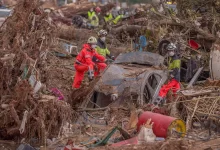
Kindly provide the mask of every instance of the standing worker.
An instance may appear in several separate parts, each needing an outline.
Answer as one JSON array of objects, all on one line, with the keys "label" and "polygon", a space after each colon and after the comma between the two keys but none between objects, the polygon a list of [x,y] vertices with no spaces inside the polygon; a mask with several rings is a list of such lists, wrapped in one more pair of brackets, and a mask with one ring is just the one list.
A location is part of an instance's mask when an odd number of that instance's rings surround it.
[{"label": "standing worker", "polygon": [[96,7],[94,12],[93,8],[91,8],[88,12],[88,19],[90,23],[91,26],[94,27],[98,27],[99,25],[99,19],[97,15],[100,14],[101,10],[101,8],[100,7]]},{"label": "standing worker", "polygon": [[163,85],[159,92],[159,96],[158,96],[155,104],[164,104],[165,102],[165,98],[169,90],[172,89],[173,93],[176,94],[176,92],[180,90],[180,73],[181,61],[177,55],[177,48],[175,44],[171,43],[167,46],[167,48],[169,57],[168,60],[168,67],[170,75],[170,80],[167,84]]},{"label": "standing worker", "polygon": [[115,57],[110,55],[110,51],[108,49],[106,45],[106,41],[107,31],[102,29],[102,31],[101,29],[98,33],[98,38],[96,50],[98,53],[99,54],[105,57],[105,59],[107,55],[110,59],[114,60],[115,58]]},{"label": "standing worker", "polygon": [[[74,80],[72,87],[75,88],[80,88],[81,83],[84,77],[84,74],[87,70],[88,72],[88,76],[91,81],[95,76],[97,76],[98,75],[100,70],[104,70],[106,67],[105,61],[105,57],[102,56],[98,54],[95,50],[96,45],[97,43],[97,39],[94,37],[90,37],[87,42],[88,43],[84,44],[82,49],[78,55],[77,55],[75,64],[74,65],[76,72]],[[100,61],[96,63],[95,63],[92,61],[94,57],[98,60]],[[96,67],[97,69],[96,71],[95,69]],[[94,71],[94,69],[95,70],[95,74]]]}]

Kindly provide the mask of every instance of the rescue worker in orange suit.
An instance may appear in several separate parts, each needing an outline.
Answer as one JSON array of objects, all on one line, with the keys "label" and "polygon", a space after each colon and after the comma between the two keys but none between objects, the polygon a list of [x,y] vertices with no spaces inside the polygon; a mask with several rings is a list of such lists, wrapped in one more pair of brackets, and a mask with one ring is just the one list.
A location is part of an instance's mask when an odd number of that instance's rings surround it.
[{"label": "rescue worker in orange suit", "polygon": [[177,48],[175,44],[171,43],[167,46],[167,48],[169,57],[168,60],[168,68],[170,75],[170,79],[168,83],[162,86],[162,87],[159,92],[159,94],[156,100],[155,105],[161,104],[162,106],[166,101],[166,99],[165,98],[169,90],[171,89],[174,95],[180,90],[180,71],[181,61],[177,55],[176,52]]},{"label": "rescue worker in orange suit", "polygon": [[[84,77],[84,74],[87,70],[88,72],[88,76],[91,81],[94,77],[95,76],[99,75],[100,71],[104,70],[105,69],[107,65],[104,63],[106,59],[102,56],[98,54],[95,50],[96,45],[97,43],[97,39],[94,37],[90,37],[87,43],[83,45],[83,47],[79,54],[77,55],[75,64],[74,65],[76,72],[74,80],[73,85],[72,84],[73,89],[78,88],[80,88],[81,83]],[[94,57],[96,60],[96,62],[93,61]]]}]

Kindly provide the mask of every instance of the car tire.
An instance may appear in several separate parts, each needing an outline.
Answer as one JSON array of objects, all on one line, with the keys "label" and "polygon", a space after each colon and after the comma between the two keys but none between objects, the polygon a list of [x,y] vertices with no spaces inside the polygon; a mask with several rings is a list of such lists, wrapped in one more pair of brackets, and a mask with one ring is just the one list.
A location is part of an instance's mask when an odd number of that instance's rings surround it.
[{"label": "car tire", "polygon": [[165,56],[167,52],[166,48],[168,44],[169,46],[170,42],[171,41],[165,40],[161,40],[159,43],[158,47],[159,53],[160,55]]}]

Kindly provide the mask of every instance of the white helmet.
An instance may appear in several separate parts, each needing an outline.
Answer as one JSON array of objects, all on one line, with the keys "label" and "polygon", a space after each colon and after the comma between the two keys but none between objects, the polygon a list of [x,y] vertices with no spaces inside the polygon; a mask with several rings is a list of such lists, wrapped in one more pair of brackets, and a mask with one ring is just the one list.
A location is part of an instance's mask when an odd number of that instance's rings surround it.
[{"label": "white helmet", "polygon": [[107,31],[102,29],[98,32],[98,36],[106,36],[107,35]]},{"label": "white helmet", "polygon": [[87,43],[92,44],[97,44],[97,39],[95,37],[91,36],[88,40]]},{"label": "white helmet", "polygon": [[176,50],[177,47],[176,46],[174,43],[169,43],[171,44],[167,45],[166,49],[169,51],[173,51]]}]

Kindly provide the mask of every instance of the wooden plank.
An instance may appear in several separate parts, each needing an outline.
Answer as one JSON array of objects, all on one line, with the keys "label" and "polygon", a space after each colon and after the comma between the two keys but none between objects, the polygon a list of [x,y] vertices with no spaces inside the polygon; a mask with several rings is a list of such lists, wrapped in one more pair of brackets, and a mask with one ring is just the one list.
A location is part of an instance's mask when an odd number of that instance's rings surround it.
[{"label": "wooden plank", "polygon": [[213,92],[213,90],[209,89],[205,90],[196,90],[198,91],[194,90],[186,90],[180,92],[185,96],[197,96],[209,94]]}]

